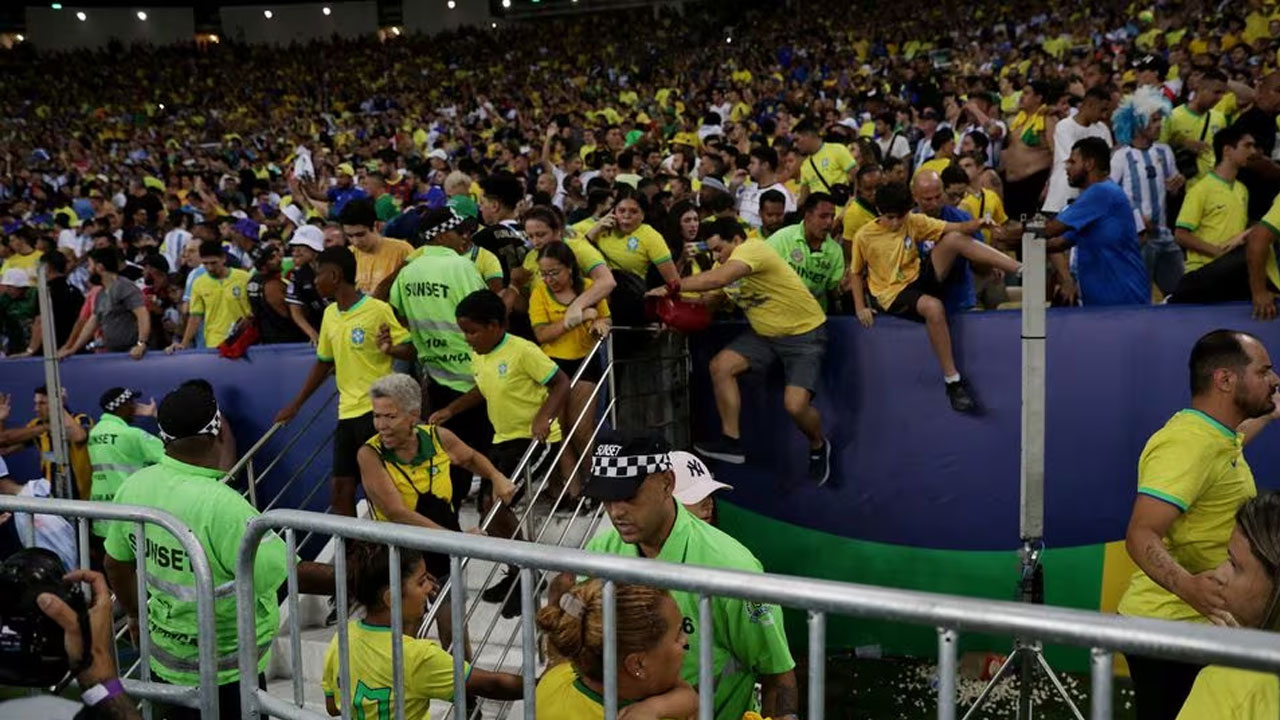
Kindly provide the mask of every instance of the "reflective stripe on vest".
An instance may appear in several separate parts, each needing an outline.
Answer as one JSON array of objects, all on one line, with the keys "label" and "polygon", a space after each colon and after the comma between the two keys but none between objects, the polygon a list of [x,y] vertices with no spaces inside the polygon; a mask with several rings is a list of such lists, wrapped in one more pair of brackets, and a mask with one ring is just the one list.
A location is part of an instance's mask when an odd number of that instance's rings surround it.
[{"label": "reflective stripe on vest", "polygon": [[[194,660],[176,656],[153,643],[151,649],[151,660],[174,672],[195,673],[199,672],[198,654]],[[238,651],[233,652],[215,657],[215,671],[222,672],[238,670]],[[272,640],[258,646],[259,663],[271,647]]]}]

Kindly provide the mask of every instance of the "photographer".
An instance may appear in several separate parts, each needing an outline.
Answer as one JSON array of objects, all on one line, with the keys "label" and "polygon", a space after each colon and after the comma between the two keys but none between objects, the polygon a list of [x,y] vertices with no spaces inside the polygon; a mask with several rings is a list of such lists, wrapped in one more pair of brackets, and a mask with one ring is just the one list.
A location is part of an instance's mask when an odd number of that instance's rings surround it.
[{"label": "photographer", "polygon": [[[92,587],[92,600],[87,612],[91,637],[90,660],[76,675],[77,684],[83,689],[83,708],[68,700],[47,696],[40,696],[6,702],[0,705],[0,715],[10,720],[75,718],[79,720],[130,720],[143,717],[124,692],[112,650],[114,646],[111,596],[103,574],[88,570],[77,570],[64,575],[63,580],[68,583],[85,582]],[[36,600],[40,611],[56,622],[65,632],[64,643],[70,667],[80,667],[86,656],[79,617],[67,603],[52,593],[41,593]]]}]

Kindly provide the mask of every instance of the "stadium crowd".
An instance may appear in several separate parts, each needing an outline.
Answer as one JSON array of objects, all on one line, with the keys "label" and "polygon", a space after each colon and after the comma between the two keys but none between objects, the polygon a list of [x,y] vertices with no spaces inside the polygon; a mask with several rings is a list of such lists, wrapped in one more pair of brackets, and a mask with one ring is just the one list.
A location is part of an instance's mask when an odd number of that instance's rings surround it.
[{"label": "stadium crowd", "polygon": [[[751,370],[783,366],[783,405],[809,443],[808,479],[821,486],[831,475],[831,446],[812,400],[826,351],[827,317],[848,314],[869,330],[883,314],[924,324],[952,410],[975,413],[980,407],[952,352],[948,317],[1018,303],[1024,221],[1043,214],[1054,277],[1047,300],[1061,307],[1250,301],[1254,318],[1275,318],[1280,288],[1274,245],[1280,237],[1280,9],[1265,3],[1072,4],[975,2],[842,8],[799,0],[788,3],[705,4],[649,16],[630,11],[370,41],[335,40],[282,51],[231,44],[44,54],[21,46],[0,56],[4,164],[0,175],[0,351],[19,357],[42,353],[44,323],[53,322],[57,356],[214,348],[234,358],[256,343],[312,343],[317,362],[277,421],[288,422],[332,373],[340,395],[333,451],[333,511],[353,516],[361,485],[378,520],[459,530],[458,510],[478,474],[482,508],[498,507],[490,533],[519,538],[512,476],[522,461],[548,471],[553,457],[570,492],[604,503],[614,525],[589,546],[597,551],[760,570],[759,561],[714,525],[706,468],[690,477],[653,438],[620,438],[591,447],[573,428],[602,372],[591,347],[614,328],[658,319],[676,330],[698,330],[712,316],[745,318],[745,328],[709,364],[722,432],[695,445],[705,458],[742,464],[739,381]],[[234,448],[210,388],[195,382],[172,392],[157,410],[120,388],[102,396],[100,422],[66,411],[79,496],[166,506],[179,516],[202,503],[237,518],[254,512],[218,478]],[[619,586],[619,690],[653,716],[688,716],[696,707],[695,598]],[[1254,490],[1233,461],[1231,512],[1214,511],[1213,547],[1167,585],[1136,556],[1140,568],[1185,603],[1189,615],[1271,628],[1275,616],[1217,572],[1231,542],[1234,572],[1251,577],[1251,591],[1275,587],[1275,498],[1248,501],[1235,538],[1229,522]],[[779,720],[799,713],[793,663],[776,607],[726,603],[730,629],[716,628],[717,718],[738,720],[760,682],[764,712]],[[539,684],[540,717],[591,717],[601,690],[599,585],[564,577],[537,619],[562,664]],[[1202,414],[1244,422],[1274,413],[1275,381],[1264,351],[1243,337],[1212,342],[1192,365]],[[366,609],[352,627],[359,675],[384,686],[389,670],[376,636],[388,623],[387,553],[353,545],[352,594]],[[1139,663],[1156,689],[1180,671],[1177,703],[1138,702],[1145,719],[1211,706],[1222,687],[1253,693],[1237,676],[1199,670]],[[451,661],[434,645],[404,649],[423,669],[413,702],[452,695]],[[47,447],[51,400],[40,388],[30,426],[4,430],[10,399],[0,401],[0,448]],[[442,557],[402,555],[407,614],[449,573]],[[125,533],[103,526],[92,540],[113,587],[133,587]],[[193,648],[172,626],[157,671],[166,681],[190,685]],[[262,553],[262,623],[270,625],[285,556],[278,546]],[[499,699],[519,696],[517,677],[476,671],[467,690]],[[519,614],[514,567],[482,597]],[[1215,384],[1244,366],[1260,368],[1246,394]],[[332,593],[332,570],[308,563],[302,586]],[[157,415],[163,445],[129,430],[135,416]],[[1169,517],[1153,538],[1202,543]],[[49,318],[38,311],[37,269],[49,279]],[[226,526],[191,528],[226,552]],[[224,675],[224,707],[238,707],[235,672]],[[234,649],[234,627],[219,628],[219,654]],[[1212,592],[1181,576],[1214,574]],[[178,477],[200,487],[166,497]],[[329,657],[325,690],[337,692]]]}]

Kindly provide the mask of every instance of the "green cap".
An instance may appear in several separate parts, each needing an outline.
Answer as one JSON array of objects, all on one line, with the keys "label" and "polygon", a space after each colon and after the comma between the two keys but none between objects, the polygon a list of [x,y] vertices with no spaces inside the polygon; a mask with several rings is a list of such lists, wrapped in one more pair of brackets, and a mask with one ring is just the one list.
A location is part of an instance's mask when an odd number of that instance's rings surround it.
[{"label": "green cap", "polygon": [[473,198],[468,195],[458,195],[448,198],[447,205],[453,209],[461,216],[468,219],[475,219],[479,217],[478,205]]}]

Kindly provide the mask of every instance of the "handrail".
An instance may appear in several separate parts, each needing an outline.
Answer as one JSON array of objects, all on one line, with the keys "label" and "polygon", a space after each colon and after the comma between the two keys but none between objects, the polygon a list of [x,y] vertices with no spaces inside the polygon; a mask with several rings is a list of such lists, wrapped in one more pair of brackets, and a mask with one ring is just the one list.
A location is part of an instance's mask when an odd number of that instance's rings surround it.
[{"label": "handrail", "polygon": [[221,481],[224,483],[230,483],[239,474],[265,445],[280,429],[284,427],[283,423],[276,422],[269,427],[263,434],[250,448],[225,474]]},{"label": "handrail", "polygon": [[[538,531],[530,542],[539,543],[551,524],[551,520],[568,493],[569,486],[567,482],[560,490],[551,508]],[[478,658],[483,650],[488,644],[502,616],[496,612],[491,618],[486,629],[479,642],[472,648],[472,656]],[[563,529],[554,546],[561,546],[586,502],[585,497],[579,498],[569,521]],[[592,432],[592,442],[597,436],[616,400],[611,400]],[[503,607],[510,599],[517,587],[513,584],[498,604],[499,608]],[[481,601],[478,596],[466,613],[466,621],[468,622]],[[508,650],[513,646],[516,633],[514,630],[503,652],[499,665],[505,658]],[[575,475],[588,456],[584,454],[578,458],[574,468]],[[539,573],[534,583],[535,591],[539,588],[545,573]],[[482,703],[478,698],[472,716],[477,717]],[[590,538],[589,532],[583,539],[579,547],[583,547]],[[579,423],[585,412],[591,408],[589,403],[579,418]],[[496,565],[491,568],[490,579],[494,576]],[[549,477],[549,472],[539,490],[541,491]],[[562,445],[561,452],[565,449]]]},{"label": "handrail", "polygon": [[[417,631],[416,638],[426,638],[431,625],[448,597],[453,579],[451,576],[442,584],[437,593],[436,601],[432,602]],[[524,480],[519,478],[527,474],[526,469],[534,452],[542,444],[534,438],[528,445],[512,473],[512,479],[518,490],[525,487]],[[571,390],[578,383],[591,362],[607,339],[601,338],[596,341],[589,352],[582,360],[570,383]],[[544,479],[534,496],[528,499],[525,514],[520,519],[517,525],[517,532],[522,528],[537,499],[546,483],[546,479],[555,466],[554,462],[549,464],[548,474]],[[486,532],[501,507],[498,502],[494,502],[479,526],[480,532]],[[564,436],[566,442],[559,451],[563,453],[569,439],[577,429],[579,423],[575,423],[572,431]],[[469,558],[464,558],[462,564],[464,571],[468,563]],[[491,570],[490,579],[495,575]],[[611,369],[606,367],[605,374]],[[599,390],[599,382],[595,388]]]},{"label": "handrail", "polygon": [[[604,579],[606,627],[616,621],[613,590],[620,581],[692,593],[705,598],[717,596],[809,610],[815,619],[830,613],[940,628],[941,667],[955,669],[955,631],[1013,636],[1047,642],[1112,650],[1170,660],[1219,664],[1274,673],[1280,670],[1280,648],[1275,633],[1097,613],[1090,611],[966,597],[783,575],[700,566],[692,573],[688,565],[432,529],[289,510],[273,510],[248,522],[237,561],[237,585],[240,664],[242,675],[256,667],[258,649],[242,638],[253,636],[253,562],[263,536],[273,528],[288,527],[442,554]],[[615,669],[613,675],[606,674],[606,718],[616,696],[616,648],[606,630],[606,665]],[[271,702],[249,682],[241,684],[244,717],[256,719],[259,702]],[[939,716],[955,708],[955,696],[940,696]],[[710,605],[702,601],[704,619],[710,619]],[[821,651],[823,634],[811,632]],[[399,587],[392,587],[392,598],[399,597]],[[712,669],[703,667],[704,679]]]},{"label": "handrail", "polygon": [[[541,498],[550,482],[550,478],[557,468],[559,462],[568,446],[563,442],[557,453],[538,482],[532,495],[525,504],[525,508],[518,519],[516,531],[524,529],[531,517],[535,503]],[[589,411],[591,411],[603,384],[597,383],[583,409],[574,423],[571,432],[565,437],[573,437]],[[497,575],[498,566],[492,566],[483,583],[487,588]],[[466,619],[469,623],[481,600],[477,599],[466,613]],[[613,377],[614,366],[610,365],[602,372],[601,381]],[[604,414],[606,418],[616,407],[616,400],[611,400],[606,407]],[[583,458],[580,457],[574,469],[574,475],[581,464]],[[603,417],[597,425],[596,435],[603,422]]]}]

